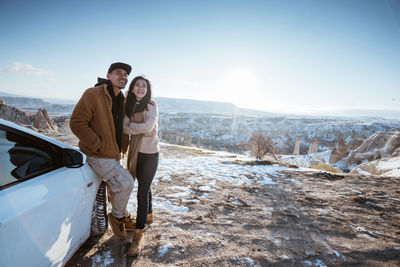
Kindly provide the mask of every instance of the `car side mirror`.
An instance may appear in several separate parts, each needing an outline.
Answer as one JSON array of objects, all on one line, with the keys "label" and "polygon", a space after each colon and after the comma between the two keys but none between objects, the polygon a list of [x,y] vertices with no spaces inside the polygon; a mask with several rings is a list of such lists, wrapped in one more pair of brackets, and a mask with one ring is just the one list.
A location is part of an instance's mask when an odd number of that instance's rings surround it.
[{"label": "car side mirror", "polygon": [[66,149],[63,149],[62,157],[63,157],[62,161],[64,166],[66,167],[75,168],[81,167],[83,164],[83,157],[81,153],[79,151],[72,149],[64,148]]}]

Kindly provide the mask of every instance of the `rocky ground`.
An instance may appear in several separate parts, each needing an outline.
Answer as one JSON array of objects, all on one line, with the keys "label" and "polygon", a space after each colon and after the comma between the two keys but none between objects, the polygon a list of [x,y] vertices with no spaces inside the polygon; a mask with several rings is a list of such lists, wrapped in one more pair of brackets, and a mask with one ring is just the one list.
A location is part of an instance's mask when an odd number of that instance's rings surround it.
[{"label": "rocky ground", "polygon": [[[334,175],[309,169],[296,169],[273,165],[251,165],[247,158],[231,154],[200,150],[162,144],[159,171],[153,183],[154,221],[146,230],[144,248],[138,257],[127,257],[126,253],[131,240],[120,241],[113,236],[110,230],[101,237],[89,239],[70,260],[67,266],[260,266],[400,266],[400,178],[341,174]],[[134,189],[129,205],[129,211],[135,215],[136,205]]]}]

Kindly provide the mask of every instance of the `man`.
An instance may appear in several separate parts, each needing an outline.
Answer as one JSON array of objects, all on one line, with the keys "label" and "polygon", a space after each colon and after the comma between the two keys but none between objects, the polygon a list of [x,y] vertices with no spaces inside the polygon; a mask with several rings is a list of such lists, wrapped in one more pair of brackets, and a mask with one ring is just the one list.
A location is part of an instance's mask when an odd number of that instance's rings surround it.
[{"label": "man", "polygon": [[123,168],[119,162],[120,158],[120,154],[123,150],[122,143],[123,136],[122,131],[122,124],[124,113],[124,97],[121,91],[127,84],[127,78],[131,71],[131,66],[124,63],[119,62],[111,64],[108,70],[107,79],[98,78],[98,82],[95,87],[86,90],[72,112],[70,120],[70,127],[72,131],[79,139],[79,148],[88,156],[87,161],[95,173],[105,181],[111,193],[112,212],[108,215],[108,219],[114,234],[121,238],[127,238],[127,233],[124,224],[125,217],[130,218],[126,210],[127,204],[134,185],[134,180],[128,171]]}]

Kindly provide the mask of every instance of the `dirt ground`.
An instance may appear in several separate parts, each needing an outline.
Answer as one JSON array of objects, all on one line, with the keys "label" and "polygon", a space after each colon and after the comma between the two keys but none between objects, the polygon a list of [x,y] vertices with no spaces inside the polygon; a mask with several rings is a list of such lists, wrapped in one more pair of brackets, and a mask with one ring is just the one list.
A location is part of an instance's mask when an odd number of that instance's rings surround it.
[{"label": "dirt ground", "polygon": [[[89,239],[65,266],[230,266],[234,265],[247,266],[400,266],[400,178],[345,175],[337,175],[302,169],[287,169],[267,174],[274,183],[237,184],[227,180],[217,180],[212,186],[213,190],[207,190],[207,179],[198,178],[199,183],[195,184],[188,178],[198,175],[192,171],[183,169],[170,174],[171,179],[161,180],[153,188],[154,199],[171,194],[171,186],[191,188],[190,195],[168,199],[175,205],[188,207],[188,212],[173,212],[166,210],[154,210],[154,222],[145,230],[145,246],[138,257],[127,257],[126,253],[131,240],[120,241],[113,236],[110,230],[101,237]],[[204,155],[193,150],[162,146],[161,156],[165,158],[203,157]],[[263,178],[245,174],[235,175],[248,175],[248,179],[258,180]]]}]

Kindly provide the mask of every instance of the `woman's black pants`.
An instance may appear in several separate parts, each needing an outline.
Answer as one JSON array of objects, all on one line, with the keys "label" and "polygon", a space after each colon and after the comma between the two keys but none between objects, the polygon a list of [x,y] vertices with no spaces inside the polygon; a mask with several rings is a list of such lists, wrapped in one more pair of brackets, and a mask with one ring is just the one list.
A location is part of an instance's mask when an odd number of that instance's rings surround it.
[{"label": "woman's black pants", "polygon": [[138,188],[137,199],[138,205],[137,210],[136,225],[136,229],[142,229],[144,228],[148,213],[152,212],[152,201],[151,184],[156,172],[158,166],[159,158],[159,153],[149,154],[138,152],[136,176],[138,180]]}]

